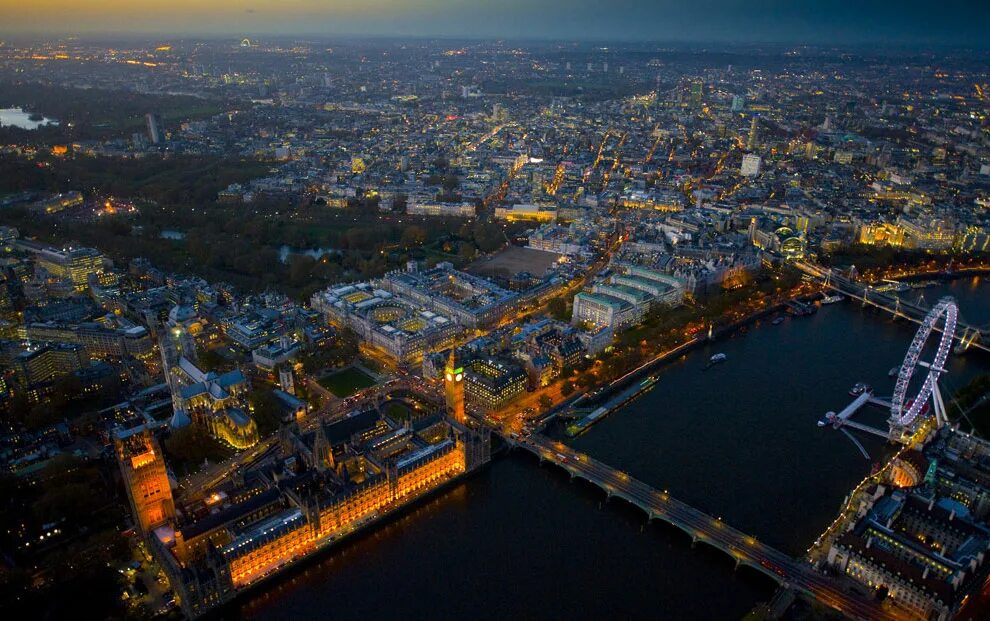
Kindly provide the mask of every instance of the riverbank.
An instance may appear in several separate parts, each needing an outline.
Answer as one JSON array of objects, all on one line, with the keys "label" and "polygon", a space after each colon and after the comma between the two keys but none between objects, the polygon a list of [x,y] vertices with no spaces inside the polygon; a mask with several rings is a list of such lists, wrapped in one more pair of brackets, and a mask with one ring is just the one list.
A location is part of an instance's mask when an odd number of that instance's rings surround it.
[{"label": "riverbank", "polygon": [[871,274],[868,282],[878,282],[885,279],[910,281],[924,279],[931,279],[950,282],[959,278],[970,276],[990,275],[990,265],[981,264],[973,266],[961,266],[953,268],[946,266],[935,269],[930,267],[908,268],[894,268],[875,274],[869,270],[865,273]]},{"label": "riverbank", "polygon": [[927,279],[938,280],[949,282],[962,278],[973,276],[983,276],[990,275],[990,267],[974,267],[948,271],[925,271],[912,273],[900,276],[894,276],[893,278],[906,281],[911,281]]},{"label": "riverbank", "polygon": [[[686,355],[705,344],[717,342],[731,336],[742,329],[772,315],[786,310],[790,302],[812,303],[822,298],[822,294],[818,292],[794,296],[785,301],[751,313],[745,317],[720,327],[706,336],[696,337],[672,349],[662,353],[633,370],[594,391],[580,396],[570,406],[570,410],[579,407],[593,407],[606,398],[606,402],[581,419],[584,423],[573,433],[567,432],[572,437],[583,433],[615,411],[646,392],[653,386],[652,382],[647,386],[637,386],[632,394],[627,394],[630,386],[652,372],[659,369],[668,362]],[[563,408],[556,408],[558,412]]]}]

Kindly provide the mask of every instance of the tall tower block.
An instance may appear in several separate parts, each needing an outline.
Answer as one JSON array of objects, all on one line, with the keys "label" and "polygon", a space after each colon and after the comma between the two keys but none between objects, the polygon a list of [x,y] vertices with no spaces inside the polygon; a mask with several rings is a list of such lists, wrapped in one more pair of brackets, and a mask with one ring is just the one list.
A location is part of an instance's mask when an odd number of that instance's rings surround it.
[{"label": "tall tower block", "polygon": [[151,432],[144,425],[133,429],[117,431],[114,440],[116,453],[133,516],[142,533],[146,536],[153,529],[174,520],[175,508],[162,451]]},{"label": "tall tower block", "polygon": [[295,396],[294,382],[292,368],[287,365],[280,367],[278,372],[279,374],[279,382],[282,390],[287,393]]},{"label": "tall tower block", "polygon": [[454,350],[452,349],[445,368],[444,375],[444,380],[445,398],[448,416],[462,425],[466,423],[464,381],[464,372],[462,367],[457,366],[455,358]]}]

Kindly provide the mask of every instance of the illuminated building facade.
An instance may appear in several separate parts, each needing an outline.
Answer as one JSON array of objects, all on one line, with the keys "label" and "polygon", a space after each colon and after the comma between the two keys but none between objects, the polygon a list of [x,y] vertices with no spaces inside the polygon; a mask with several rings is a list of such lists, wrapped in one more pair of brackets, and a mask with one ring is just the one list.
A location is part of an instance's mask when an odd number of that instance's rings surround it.
[{"label": "illuminated building facade", "polygon": [[386,275],[381,282],[384,289],[433,311],[448,316],[461,325],[474,329],[494,326],[511,312],[520,295],[504,289],[489,280],[454,269],[452,264],[444,262],[439,264],[433,269],[422,272],[414,271],[394,271]]},{"label": "illuminated building facade", "polygon": [[432,201],[427,202],[419,202],[407,204],[406,213],[410,215],[457,217],[473,218],[476,214],[476,205],[467,202],[457,203],[447,203]]},{"label": "illuminated building facade", "polygon": [[97,251],[91,248],[72,248],[61,250],[50,248],[43,248],[36,251],[36,260],[38,267],[42,268],[52,276],[70,281],[77,291],[85,291],[89,286],[89,279],[91,275],[98,275],[103,272],[103,256]]},{"label": "illuminated building facade", "polygon": [[247,350],[253,350],[275,341],[282,335],[283,325],[281,313],[277,310],[266,308],[257,308],[241,314],[229,321],[223,321],[221,325],[226,336],[240,346]]},{"label": "illuminated building facade", "polygon": [[171,522],[175,517],[175,508],[162,452],[151,431],[142,425],[134,429],[118,431],[114,437],[115,450],[133,517],[143,535],[149,535],[153,529]]},{"label": "illuminated building facade", "polygon": [[333,288],[315,294],[311,301],[314,308],[324,313],[329,323],[348,327],[356,332],[367,345],[400,362],[417,362],[429,351],[449,347],[462,332],[462,328],[448,316],[430,309],[416,301],[375,286],[371,283],[357,283]]},{"label": "illuminated building facade", "polygon": [[124,328],[109,328],[97,323],[63,324],[49,322],[27,324],[23,329],[23,339],[35,342],[69,343],[80,345],[85,349],[88,355],[94,358],[112,358],[123,359],[131,357],[143,360],[149,359],[153,354],[153,345],[147,330],[142,326],[131,326]]},{"label": "illuminated building facade", "polygon": [[953,223],[941,218],[929,217],[914,219],[909,219],[902,216],[897,219],[897,223],[905,232],[905,246],[912,249],[929,250],[945,250],[951,248],[956,238],[956,229]]},{"label": "illuminated building facade", "polygon": [[612,276],[608,281],[595,283],[592,287],[590,293],[582,291],[574,296],[574,304],[571,317],[572,323],[587,323],[595,326],[615,329],[639,323],[650,309],[654,305],[675,306],[684,301],[685,286],[679,279],[657,271],[633,265],[625,266],[625,273]]},{"label": "illuminated building facade", "polygon": [[557,214],[556,209],[542,209],[539,205],[527,204],[516,204],[510,207],[496,207],[494,213],[495,218],[500,220],[515,221],[524,221],[551,222],[556,220]]},{"label": "illuminated building facade", "polygon": [[244,449],[255,445],[259,439],[257,426],[254,420],[245,410],[244,396],[250,388],[246,375],[239,369],[222,374],[204,372],[195,364],[196,356],[195,335],[203,329],[192,306],[177,305],[170,311],[168,320],[161,332],[159,342],[165,376],[171,392],[173,407],[172,428],[178,428],[193,423],[203,425],[212,436],[237,449]]},{"label": "illuminated building facade", "polygon": [[525,392],[528,379],[526,372],[520,367],[497,360],[491,359],[475,359],[468,365],[466,376],[466,394],[472,404],[486,411],[496,411],[502,409]]},{"label": "illuminated building facade", "polygon": [[10,362],[18,388],[26,392],[32,401],[39,400],[43,394],[50,392],[52,384],[57,377],[69,374],[87,368],[90,364],[89,358],[83,348],[77,345],[61,343],[42,345],[17,354]]},{"label": "illuminated building facade", "polygon": [[877,222],[861,225],[856,239],[860,243],[870,245],[885,245],[920,250],[931,250],[936,251],[945,250],[959,244],[959,239],[965,236],[965,230],[957,232],[955,224],[943,219],[932,217],[913,219],[900,216],[893,222]]},{"label": "illuminated building facade", "polygon": [[69,208],[78,206],[84,204],[84,199],[81,193],[77,191],[64,192],[47,199],[37,202],[34,206],[36,210],[49,214],[57,213]]},{"label": "illuminated building facade", "polygon": [[193,423],[203,425],[216,438],[237,449],[249,448],[259,441],[257,425],[254,420],[243,408],[243,399],[249,389],[249,383],[245,375],[238,369],[219,375],[213,372],[205,373],[185,358],[181,358],[179,364],[171,371],[178,386],[178,400],[180,411],[188,414]]},{"label": "illuminated building facade", "polygon": [[740,169],[741,176],[754,177],[760,174],[762,161],[760,156],[750,153],[743,156]]},{"label": "illuminated building facade", "polygon": [[888,245],[896,247],[900,247],[904,245],[904,229],[892,223],[881,222],[862,225],[859,229],[857,236],[858,243],[870,245]]},{"label": "illuminated building facade", "polygon": [[858,519],[829,546],[827,560],[831,567],[868,587],[883,593],[891,601],[913,617],[931,619],[950,619],[965,599],[970,586],[982,584],[990,551],[990,532],[986,520],[990,505],[990,484],[983,466],[990,457],[990,443],[947,427],[922,449],[903,452],[893,460],[888,476],[889,484],[875,484],[865,492],[857,511]]},{"label": "illuminated building facade", "polygon": [[572,319],[575,323],[586,322],[598,326],[616,326],[615,318],[621,311],[623,306],[621,300],[614,300],[598,295],[581,292],[574,296],[572,311]]},{"label": "illuminated building facade", "polygon": [[487,433],[476,431],[436,413],[398,424],[372,410],[305,432],[294,426],[282,431],[278,452],[269,459],[253,466],[228,485],[183,510],[181,520],[154,532],[153,551],[172,581],[185,615],[198,617],[267,577],[402,507],[405,503],[446,484],[489,460],[490,452]]},{"label": "illuminated building facade", "polygon": [[159,347],[165,379],[171,390],[174,414],[171,425],[178,428],[190,423],[180,393],[183,384],[183,375],[180,368],[181,361],[185,360],[191,363],[197,361],[195,334],[200,327],[194,310],[190,306],[176,305],[169,311],[167,322],[159,334]]},{"label": "illuminated building facade", "polygon": [[680,212],[685,209],[686,203],[682,195],[674,191],[653,190],[649,191],[641,190],[630,190],[622,195],[620,204],[625,208],[644,209],[650,209],[663,212]]},{"label": "illuminated building facade", "polygon": [[990,232],[978,226],[969,226],[959,231],[956,236],[955,245],[956,249],[963,252],[986,252],[990,251]]}]

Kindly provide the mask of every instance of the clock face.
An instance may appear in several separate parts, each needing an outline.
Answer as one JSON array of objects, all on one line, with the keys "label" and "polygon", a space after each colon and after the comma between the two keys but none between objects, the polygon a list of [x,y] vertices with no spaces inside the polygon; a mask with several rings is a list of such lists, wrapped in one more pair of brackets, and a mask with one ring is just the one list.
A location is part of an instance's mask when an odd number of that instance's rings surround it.
[{"label": "clock face", "polygon": [[458,382],[462,380],[463,376],[462,374],[458,373],[455,378]]},{"label": "clock face", "polygon": [[452,381],[453,379],[452,375],[451,373],[447,373],[446,376],[447,381]]}]

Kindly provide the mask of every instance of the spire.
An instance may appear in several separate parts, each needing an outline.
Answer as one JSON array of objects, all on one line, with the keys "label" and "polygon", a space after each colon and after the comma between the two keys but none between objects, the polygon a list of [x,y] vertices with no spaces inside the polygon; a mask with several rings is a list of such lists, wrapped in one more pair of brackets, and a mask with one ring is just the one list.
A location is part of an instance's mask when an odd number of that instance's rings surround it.
[{"label": "spire", "polygon": [[456,364],[455,353],[455,348],[452,347],[448,358],[447,365],[448,369],[454,369]]},{"label": "spire", "polygon": [[317,429],[314,441],[313,458],[315,469],[320,472],[324,471],[327,467],[334,468],[333,454],[327,439],[323,425],[319,425]]}]

